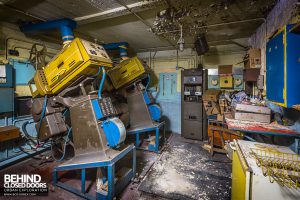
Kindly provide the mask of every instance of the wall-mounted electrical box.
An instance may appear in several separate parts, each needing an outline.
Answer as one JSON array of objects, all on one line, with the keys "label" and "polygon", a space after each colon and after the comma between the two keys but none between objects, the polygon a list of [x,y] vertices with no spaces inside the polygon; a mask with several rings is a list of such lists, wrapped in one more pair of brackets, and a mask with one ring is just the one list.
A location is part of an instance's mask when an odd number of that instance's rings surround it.
[{"label": "wall-mounted electrical box", "polygon": [[173,99],[176,97],[177,93],[177,73],[160,73],[159,76],[159,86],[160,90],[159,93],[160,99]]},{"label": "wall-mounted electrical box", "polygon": [[13,70],[12,66],[7,64],[8,65],[0,65],[0,113],[11,112],[13,111],[14,107],[14,90],[13,85],[14,87],[13,81],[14,83],[13,76]]},{"label": "wall-mounted electrical box", "polygon": [[22,62],[18,60],[12,59],[10,59],[10,63],[11,63],[15,72],[15,85],[28,85],[28,83],[34,76],[35,72],[36,72],[34,67],[33,67],[29,61],[22,61]]},{"label": "wall-mounted electrical box", "polygon": [[5,64],[7,65],[0,65],[0,86],[1,88],[6,87],[13,87],[13,69],[11,65]]}]

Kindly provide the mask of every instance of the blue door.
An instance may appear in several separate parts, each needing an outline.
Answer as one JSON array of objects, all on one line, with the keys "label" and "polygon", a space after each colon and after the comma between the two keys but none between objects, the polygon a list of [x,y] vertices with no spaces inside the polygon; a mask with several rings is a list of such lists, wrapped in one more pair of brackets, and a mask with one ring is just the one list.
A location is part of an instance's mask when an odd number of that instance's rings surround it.
[{"label": "blue door", "polygon": [[284,32],[282,32],[279,34],[267,43],[266,54],[266,86],[267,96],[268,100],[269,100],[280,103],[284,103],[284,98],[283,94],[284,86],[284,45]]}]

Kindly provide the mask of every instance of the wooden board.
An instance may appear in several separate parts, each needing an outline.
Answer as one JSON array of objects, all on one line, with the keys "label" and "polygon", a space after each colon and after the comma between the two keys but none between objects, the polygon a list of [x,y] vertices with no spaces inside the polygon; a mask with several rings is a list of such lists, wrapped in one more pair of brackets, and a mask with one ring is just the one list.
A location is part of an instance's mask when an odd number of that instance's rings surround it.
[{"label": "wooden board", "polygon": [[19,137],[20,135],[19,128],[16,127],[11,125],[12,126],[8,126],[0,127],[0,142],[3,142],[9,140],[15,139]]},{"label": "wooden board", "polygon": [[[222,134],[224,141],[233,141],[235,139],[240,139],[243,137],[238,137],[237,135],[233,135],[224,131],[223,130]],[[224,148],[223,147],[222,142],[220,137],[220,133],[219,135],[218,131],[214,131],[214,145],[220,147]],[[212,127],[215,125],[208,125],[208,135],[210,142],[212,138],[211,126]]]}]

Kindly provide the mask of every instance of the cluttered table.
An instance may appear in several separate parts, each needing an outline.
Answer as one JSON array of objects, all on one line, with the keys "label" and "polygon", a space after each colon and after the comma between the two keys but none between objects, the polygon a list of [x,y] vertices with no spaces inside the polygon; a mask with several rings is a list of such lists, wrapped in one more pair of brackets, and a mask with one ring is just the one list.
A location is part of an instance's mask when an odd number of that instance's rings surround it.
[{"label": "cluttered table", "polygon": [[226,122],[227,125],[230,130],[232,130],[250,133],[261,134],[275,135],[278,136],[295,137],[300,138],[300,133],[297,132],[289,128],[289,127],[278,124],[276,122],[268,123],[253,122],[247,121],[238,120],[229,118],[225,118]]}]

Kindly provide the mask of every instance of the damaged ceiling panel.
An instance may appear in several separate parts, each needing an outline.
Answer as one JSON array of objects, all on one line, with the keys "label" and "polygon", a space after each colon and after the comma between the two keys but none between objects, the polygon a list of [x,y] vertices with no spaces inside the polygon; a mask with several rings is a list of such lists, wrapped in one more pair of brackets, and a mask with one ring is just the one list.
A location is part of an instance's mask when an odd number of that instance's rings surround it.
[{"label": "damaged ceiling panel", "polygon": [[[238,26],[242,23],[249,23],[262,20],[258,18],[265,18],[270,9],[276,4],[276,0],[259,1],[257,0],[242,0],[238,1],[228,0],[195,1],[181,1],[171,0],[167,2],[170,7],[158,13],[154,22],[152,30],[155,34],[172,38],[176,37],[177,38],[180,33],[180,26],[182,26],[185,35],[196,35],[200,32],[208,32],[212,25],[225,23],[241,21],[240,23],[236,23]],[[230,24],[234,25],[235,23]]]},{"label": "damaged ceiling panel", "polygon": [[[106,43],[111,42],[127,41],[133,49],[137,51],[160,47],[166,47],[172,49],[176,48],[180,35],[180,26],[182,26],[182,33],[186,46],[192,46],[196,36],[200,33],[205,33],[208,41],[210,45],[216,44],[220,45],[229,44],[234,44],[234,41],[241,39],[246,41],[264,21],[264,18],[276,3],[276,0],[166,0],[145,0],[143,1],[135,0],[49,0],[0,0],[0,20],[10,22],[19,25],[21,21],[39,21],[63,18],[73,18],[79,25],[75,32],[77,36],[91,39]],[[247,45],[245,42],[241,45]]]}]

